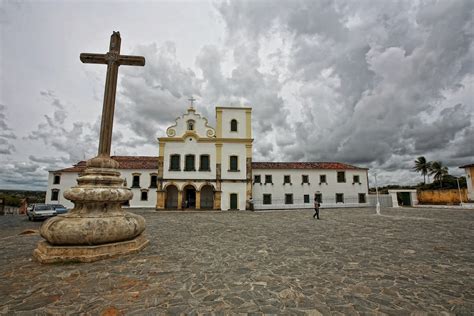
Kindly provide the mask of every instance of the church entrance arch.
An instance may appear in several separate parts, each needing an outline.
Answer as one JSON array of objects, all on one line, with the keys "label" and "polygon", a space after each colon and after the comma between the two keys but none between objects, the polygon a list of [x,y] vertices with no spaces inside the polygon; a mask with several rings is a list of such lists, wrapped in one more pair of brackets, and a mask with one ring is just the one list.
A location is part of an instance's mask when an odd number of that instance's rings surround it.
[{"label": "church entrance arch", "polygon": [[168,209],[177,209],[178,207],[178,191],[177,187],[173,185],[170,185],[166,187],[166,200],[165,207]]},{"label": "church entrance arch", "polygon": [[183,189],[183,208],[196,208],[196,190],[194,186],[190,185],[186,185]]},{"label": "church entrance arch", "polygon": [[206,185],[201,188],[201,209],[212,209],[214,204],[214,191],[212,186],[210,185]]}]

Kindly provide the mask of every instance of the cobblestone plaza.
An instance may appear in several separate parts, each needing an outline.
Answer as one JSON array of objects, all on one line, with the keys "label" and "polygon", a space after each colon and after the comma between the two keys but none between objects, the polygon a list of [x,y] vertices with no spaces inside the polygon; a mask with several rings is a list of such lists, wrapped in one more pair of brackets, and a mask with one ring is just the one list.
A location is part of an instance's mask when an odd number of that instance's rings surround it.
[{"label": "cobblestone plaza", "polygon": [[378,217],[373,209],[322,209],[321,220],[313,220],[311,211],[235,212],[157,212],[149,210],[135,211],[146,218],[149,244],[141,253],[87,264],[60,264],[42,265],[32,260],[32,252],[40,238],[38,234],[19,234],[28,229],[38,230],[41,222],[28,222],[24,216],[0,216],[0,314],[63,314],[83,313],[95,315],[105,312],[134,315],[167,313],[171,314],[216,313],[297,314],[382,314],[401,315],[417,313],[468,315],[474,313],[474,211],[464,210],[408,209],[382,209],[382,215]]}]

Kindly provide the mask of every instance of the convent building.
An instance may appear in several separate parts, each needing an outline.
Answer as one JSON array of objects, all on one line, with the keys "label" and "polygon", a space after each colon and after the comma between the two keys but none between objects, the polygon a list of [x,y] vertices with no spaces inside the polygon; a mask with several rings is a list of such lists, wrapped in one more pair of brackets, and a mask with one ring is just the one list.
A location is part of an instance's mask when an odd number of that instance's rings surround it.
[{"label": "convent building", "polygon": [[[312,208],[314,199],[321,202],[322,207],[368,206],[367,200],[368,188],[368,169],[337,162],[252,162],[252,109],[248,107],[216,107],[216,127],[211,127],[206,119],[196,112],[192,105],[166,130],[166,136],[158,138],[159,155],[154,157],[146,156],[112,156],[120,165],[121,176],[125,179],[124,185],[132,189],[133,197],[126,206],[140,208],[170,209],[225,210],[267,209]],[[84,160],[71,167],[49,172],[48,187],[45,202],[53,204],[60,203],[71,209],[74,205],[63,197],[63,192],[76,184],[76,178],[87,167]]]}]

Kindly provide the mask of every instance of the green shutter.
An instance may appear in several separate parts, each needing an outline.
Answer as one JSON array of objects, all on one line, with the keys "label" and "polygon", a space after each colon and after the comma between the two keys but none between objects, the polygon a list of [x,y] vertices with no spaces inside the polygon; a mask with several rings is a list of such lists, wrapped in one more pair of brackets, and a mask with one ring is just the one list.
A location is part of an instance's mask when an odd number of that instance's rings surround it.
[{"label": "green shutter", "polygon": [[206,171],[210,170],[209,163],[209,156],[207,155],[201,155],[200,162],[200,170],[202,170]]},{"label": "green shutter", "polygon": [[230,209],[235,209],[239,208],[237,206],[237,194],[233,193],[231,194],[230,195]]},{"label": "green shutter", "polygon": [[185,166],[186,164],[185,170],[190,171],[196,170],[195,169],[195,159],[194,155],[187,155],[186,157]]},{"label": "green shutter", "polygon": [[230,170],[235,171],[239,170],[238,169],[238,157],[236,156],[231,156],[230,159]]}]

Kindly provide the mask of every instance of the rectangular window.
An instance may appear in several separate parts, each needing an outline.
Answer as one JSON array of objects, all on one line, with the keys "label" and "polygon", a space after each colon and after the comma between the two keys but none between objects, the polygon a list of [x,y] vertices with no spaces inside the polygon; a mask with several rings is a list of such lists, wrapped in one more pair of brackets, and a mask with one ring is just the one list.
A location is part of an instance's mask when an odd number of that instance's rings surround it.
[{"label": "rectangular window", "polygon": [[174,154],[176,155],[171,155],[170,160],[170,171],[179,171],[180,169],[180,155]]},{"label": "rectangular window", "polygon": [[238,171],[238,156],[230,156],[230,167],[229,171]]},{"label": "rectangular window", "polygon": [[326,180],[326,175],[320,175],[320,183],[327,183]]},{"label": "rectangular window", "polygon": [[195,156],[193,155],[186,155],[185,158],[185,167],[184,171],[195,171]]},{"label": "rectangular window", "polygon": [[157,186],[157,175],[151,175],[150,180],[150,186],[148,187],[152,188],[156,188]]},{"label": "rectangular window", "polygon": [[309,176],[307,175],[302,175],[302,183],[310,184],[309,183]]},{"label": "rectangular window", "polygon": [[133,175],[132,188],[139,188],[140,186],[140,176],[138,175]]},{"label": "rectangular window", "polygon": [[353,183],[360,183],[360,179],[359,175],[354,175],[353,178]]},{"label": "rectangular window", "polygon": [[141,194],[141,200],[143,201],[147,201],[148,199],[148,191],[142,191]]},{"label": "rectangular window", "polygon": [[345,176],[345,172],[343,171],[338,171],[337,174],[337,182],[340,183],[345,183],[346,181]]},{"label": "rectangular window", "polygon": [[366,203],[366,194],[364,193],[359,193],[358,195],[359,199],[359,203]]},{"label": "rectangular window", "polygon": [[265,184],[272,184],[272,175],[265,175]]},{"label": "rectangular window", "polygon": [[336,193],[336,203],[344,203],[344,194],[342,193]]},{"label": "rectangular window", "polygon": [[54,184],[60,184],[60,175],[54,175],[53,185]]},{"label": "rectangular window", "polygon": [[254,175],[254,183],[261,183],[261,175]]},{"label": "rectangular window", "polygon": [[322,193],[316,193],[315,195],[315,199],[318,203],[322,203]]},{"label": "rectangular window", "polygon": [[285,204],[293,204],[293,194],[285,194]]},{"label": "rectangular window", "polygon": [[308,195],[304,195],[304,203],[310,203],[310,196]]},{"label": "rectangular window", "polygon": [[200,158],[200,165],[199,170],[202,171],[210,171],[210,159],[209,155],[201,155]]},{"label": "rectangular window", "polygon": [[58,201],[59,197],[59,190],[52,190],[51,195],[51,200],[54,201]]},{"label": "rectangular window", "polygon": [[267,205],[272,204],[271,194],[263,194],[263,204]]},{"label": "rectangular window", "polygon": [[284,183],[282,184],[291,184],[291,179],[290,175],[284,175]]}]

